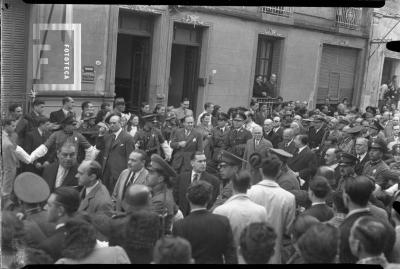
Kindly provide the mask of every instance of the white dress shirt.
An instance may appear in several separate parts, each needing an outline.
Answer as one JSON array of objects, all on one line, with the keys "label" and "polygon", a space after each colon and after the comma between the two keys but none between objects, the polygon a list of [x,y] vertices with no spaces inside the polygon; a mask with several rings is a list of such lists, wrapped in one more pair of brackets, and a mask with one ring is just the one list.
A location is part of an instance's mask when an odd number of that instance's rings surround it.
[{"label": "white dress shirt", "polygon": [[62,184],[68,172],[67,169],[66,169],[60,165],[59,165],[56,178],[55,187],[56,188],[60,187]]},{"label": "white dress shirt", "polygon": [[121,128],[116,132],[112,134],[115,134],[115,141],[117,139],[119,135],[122,131],[122,128]]}]

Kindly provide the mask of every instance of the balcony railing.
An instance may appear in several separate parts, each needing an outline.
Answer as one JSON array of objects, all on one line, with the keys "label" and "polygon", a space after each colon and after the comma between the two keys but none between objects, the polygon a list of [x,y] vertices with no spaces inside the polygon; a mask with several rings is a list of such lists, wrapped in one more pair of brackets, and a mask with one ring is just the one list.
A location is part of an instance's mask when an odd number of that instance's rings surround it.
[{"label": "balcony railing", "polygon": [[293,13],[293,8],[291,7],[268,6],[263,6],[259,9],[261,13],[270,14],[285,17],[292,17]]},{"label": "balcony railing", "polygon": [[336,17],[336,25],[339,27],[358,30],[358,28],[359,30],[361,25],[362,9],[360,8],[337,8]]}]

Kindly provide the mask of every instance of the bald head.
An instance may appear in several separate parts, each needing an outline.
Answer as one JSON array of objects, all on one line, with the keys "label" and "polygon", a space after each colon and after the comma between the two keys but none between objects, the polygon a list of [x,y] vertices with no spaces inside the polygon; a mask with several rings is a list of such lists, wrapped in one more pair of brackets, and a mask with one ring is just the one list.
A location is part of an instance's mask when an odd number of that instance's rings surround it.
[{"label": "bald head", "polygon": [[285,128],[287,129],[284,129],[283,134],[283,141],[287,142],[286,143],[292,140],[294,136],[294,132],[293,129],[289,128]]},{"label": "bald head", "polygon": [[129,186],[125,193],[124,199],[123,201],[124,209],[127,211],[135,210],[145,208],[149,206],[150,204],[151,194],[150,190],[147,186],[139,184],[135,184],[130,186]]}]

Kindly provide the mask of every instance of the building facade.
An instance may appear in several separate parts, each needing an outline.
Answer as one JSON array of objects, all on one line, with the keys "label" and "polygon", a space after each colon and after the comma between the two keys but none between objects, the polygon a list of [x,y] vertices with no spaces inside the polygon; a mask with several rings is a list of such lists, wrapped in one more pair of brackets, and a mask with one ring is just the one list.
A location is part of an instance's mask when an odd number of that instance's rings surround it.
[{"label": "building facade", "polygon": [[378,106],[378,101],[381,95],[380,88],[382,84],[389,84],[393,75],[397,75],[398,79],[397,79],[400,84],[400,53],[391,51],[386,48],[386,43],[389,41],[400,40],[400,0],[387,0],[384,7],[373,9],[373,22],[372,24],[369,45],[369,49],[367,61],[367,67],[365,75],[364,95],[362,101],[362,105],[365,107],[369,105],[374,106]]},{"label": "building facade", "polygon": [[369,47],[369,40],[372,10],[361,8],[244,7],[230,6],[165,6],[117,5],[25,5],[21,0],[16,0],[3,15],[2,26],[2,94],[2,111],[6,110],[9,103],[17,101],[29,105],[32,94],[45,99],[47,113],[60,107],[62,96],[73,96],[78,114],[81,101],[90,100],[98,107],[103,102],[112,102],[114,97],[124,96],[130,111],[137,111],[142,101],[148,101],[153,108],[156,103],[178,106],[183,97],[189,97],[196,114],[201,113],[203,104],[208,101],[222,105],[224,111],[233,106],[247,105],[253,94],[253,86],[256,76],[260,75],[268,79],[271,74],[277,74],[277,94],[285,100],[297,100],[308,101],[310,107],[323,103],[328,96],[333,104],[347,97],[355,106],[363,103],[364,76]]}]

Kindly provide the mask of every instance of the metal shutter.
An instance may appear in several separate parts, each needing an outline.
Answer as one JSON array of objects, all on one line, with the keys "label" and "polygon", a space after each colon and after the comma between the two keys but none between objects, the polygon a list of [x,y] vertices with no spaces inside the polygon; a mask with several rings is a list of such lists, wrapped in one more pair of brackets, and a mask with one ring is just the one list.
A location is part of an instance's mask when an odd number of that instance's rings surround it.
[{"label": "metal shutter", "polygon": [[20,0],[10,1],[9,8],[2,11],[1,24],[1,90],[1,109],[2,113],[6,113],[9,103],[16,102],[22,104],[25,108],[26,94],[26,70],[27,60],[26,56],[27,44],[27,34],[28,9],[27,5]]},{"label": "metal shutter", "polygon": [[322,53],[319,76],[319,80],[317,98],[317,103],[324,103],[325,98],[329,97],[333,100],[341,101],[345,96],[351,103],[353,95],[354,89],[355,70],[357,62],[358,50],[356,49],[346,48],[338,46],[324,45]]}]

